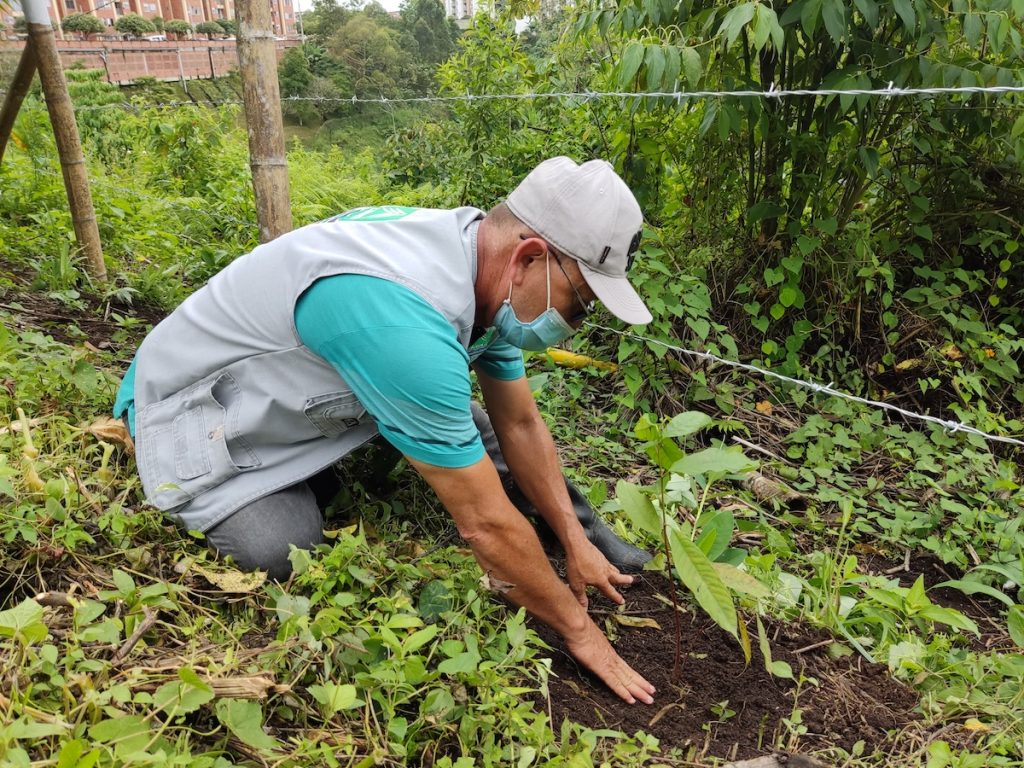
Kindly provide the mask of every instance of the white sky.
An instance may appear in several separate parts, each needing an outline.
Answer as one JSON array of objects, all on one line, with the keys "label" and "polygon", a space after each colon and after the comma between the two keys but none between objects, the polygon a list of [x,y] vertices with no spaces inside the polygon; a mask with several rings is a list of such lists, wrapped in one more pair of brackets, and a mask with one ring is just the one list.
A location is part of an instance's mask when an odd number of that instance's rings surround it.
[{"label": "white sky", "polygon": [[[398,11],[402,0],[377,0],[384,8],[390,11]],[[293,0],[293,5],[296,10],[303,11],[312,8],[312,0]]]}]

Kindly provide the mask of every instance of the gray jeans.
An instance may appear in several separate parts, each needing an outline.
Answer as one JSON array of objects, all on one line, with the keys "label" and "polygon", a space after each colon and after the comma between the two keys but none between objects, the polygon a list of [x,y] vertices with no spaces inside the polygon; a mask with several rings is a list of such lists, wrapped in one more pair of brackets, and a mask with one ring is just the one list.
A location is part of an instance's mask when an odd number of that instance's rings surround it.
[{"label": "gray jeans", "polygon": [[[231,556],[239,567],[248,570],[258,569],[267,571],[271,579],[286,580],[292,571],[289,559],[289,544],[301,549],[309,549],[323,542],[323,509],[339,489],[337,485],[330,486],[335,475],[332,467],[321,474],[247,504],[205,533],[211,547],[223,556]],[[489,417],[478,404],[472,403],[472,414],[487,451],[504,482],[509,478],[509,471],[502,455]]]}]

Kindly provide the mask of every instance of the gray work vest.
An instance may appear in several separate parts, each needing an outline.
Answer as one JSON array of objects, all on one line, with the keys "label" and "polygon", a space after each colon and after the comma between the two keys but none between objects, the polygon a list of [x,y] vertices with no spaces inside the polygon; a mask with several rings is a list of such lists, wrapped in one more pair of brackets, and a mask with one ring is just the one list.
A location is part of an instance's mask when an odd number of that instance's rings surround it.
[{"label": "gray work vest", "polygon": [[475,312],[476,232],[482,211],[468,207],[447,211],[385,207],[358,210],[290,232],[240,257],[193,294],[147,335],[137,353],[135,386],[137,465],[147,500],[190,530],[206,531],[245,504],[310,477],[374,437],[377,427],[336,369],[301,343],[294,322],[295,303],[318,278],[340,274],[372,275],[406,286],[440,312],[455,330],[462,346],[468,350]]}]

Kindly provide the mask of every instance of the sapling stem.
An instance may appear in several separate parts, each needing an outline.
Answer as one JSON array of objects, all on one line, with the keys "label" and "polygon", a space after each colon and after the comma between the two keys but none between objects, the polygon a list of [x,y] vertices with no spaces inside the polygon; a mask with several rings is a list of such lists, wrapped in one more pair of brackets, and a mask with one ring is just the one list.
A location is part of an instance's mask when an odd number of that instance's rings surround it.
[{"label": "sapling stem", "polygon": [[[665,492],[666,481],[665,470],[663,469],[659,484],[659,495],[661,514],[662,545],[665,553],[667,574],[670,587],[670,598],[672,602],[675,636],[675,648],[672,678],[673,683],[678,684],[681,677],[681,642],[682,630],[680,612],[676,592],[676,585],[671,573],[672,558],[669,544]],[[661,455],[661,442],[660,435],[656,445],[657,465],[662,468]]]}]

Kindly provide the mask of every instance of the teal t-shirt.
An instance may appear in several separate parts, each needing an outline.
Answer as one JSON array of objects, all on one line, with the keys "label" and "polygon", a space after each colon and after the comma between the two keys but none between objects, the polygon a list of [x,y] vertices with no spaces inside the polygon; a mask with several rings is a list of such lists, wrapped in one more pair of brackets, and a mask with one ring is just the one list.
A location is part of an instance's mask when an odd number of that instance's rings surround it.
[{"label": "teal t-shirt", "polygon": [[[317,280],[300,298],[295,309],[296,328],[302,342],[336,369],[376,422],[380,433],[401,452],[419,461],[443,467],[466,467],[482,459],[485,450],[470,412],[471,388],[468,365],[470,357],[443,315],[412,290],[388,280],[360,275],[338,275]],[[488,332],[471,347],[476,368],[498,380],[515,380],[525,375],[521,351]],[[115,417],[126,415],[134,435],[134,360],[123,380],[114,408]]]}]

